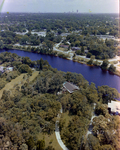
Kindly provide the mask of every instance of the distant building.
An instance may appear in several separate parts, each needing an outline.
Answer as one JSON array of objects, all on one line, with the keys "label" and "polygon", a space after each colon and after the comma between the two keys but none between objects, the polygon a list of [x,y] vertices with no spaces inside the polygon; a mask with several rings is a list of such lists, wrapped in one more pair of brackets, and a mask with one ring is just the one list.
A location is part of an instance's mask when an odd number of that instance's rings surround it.
[{"label": "distant building", "polygon": [[84,50],[85,53],[88,53],[88,50]]},{"label": "distant building", "polygon": [[65,48],[67,48],[68,50],[69,45],[60,45],[60,47]]},{"label": "distant building", "polygon": [[7,67],[6,70],[9,71],[13,71],[13,67]]},{"label": "distant building", "polygon": [[6,70],[4,68],[6,67],[0,66],[0,70],[2,73]]},{"label": "distant building", "polygon": [[116,115],[120,115],[120,102],[115,101],[111,101],[111,103],[108,103],[108,107],[109,113],[111,113],[115,115],[116,113]]},{"label": "distant building", "polygon": [[70,49],[75,50],[81,50],[81,48],[79,47],[73,47]]},{"label": "distant building", "polygon": [[64,35],[65,37],[71,34],[72,33],[63,33],[61,34],[62,38]]},{"label": "distant building", "polygon": [[[111,35],[107,34],[109,35],[96,35],[96,38],[97,37],[103,39],[111,39],[115,40],[115,37]],[[95,35],[89,35],[91,36],[95,36]]]},{"label": "distant building", "polygon": [[68,91],[69,93],[73,93],[74,91],[79,90],[79,87],[71,83],[67,82],[66,82],[64,83],[63,84],[63,92]]},{"label": "distant building", "polygon": [[13,67],[6,67],[0,66],[0,70],[2,73],[6,71],[11,72],[9,71],[13,71]]}]

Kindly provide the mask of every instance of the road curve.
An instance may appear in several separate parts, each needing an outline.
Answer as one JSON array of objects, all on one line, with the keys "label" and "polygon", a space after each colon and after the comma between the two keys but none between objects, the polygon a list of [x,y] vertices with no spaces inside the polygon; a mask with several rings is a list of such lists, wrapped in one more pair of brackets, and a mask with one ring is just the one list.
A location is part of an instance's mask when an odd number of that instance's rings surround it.
[{"label": "road curve", "polygon": [[[69,150],[64,144],[61,139],[60,134],[59,127],[59,123],[58,119],[60,118],[60,114],[58,114],[57,118],[58,118],[55,124],[55,132],[56,138],[59,144],[63,150]],[[62,107],[60,111],[62,114]]]}]

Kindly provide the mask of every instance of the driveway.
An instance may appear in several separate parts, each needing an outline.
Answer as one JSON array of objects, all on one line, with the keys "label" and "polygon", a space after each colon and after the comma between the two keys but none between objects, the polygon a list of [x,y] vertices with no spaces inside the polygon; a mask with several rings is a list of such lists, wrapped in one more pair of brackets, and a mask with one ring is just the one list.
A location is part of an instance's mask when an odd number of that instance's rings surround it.
[{"label": "driveway", "polygon": [[64,144],[61,139],[60,135],[59,126],[59,121],[58,121],[60,118],[60,113],[62,113],[62,109],[61,107],[60,112],[57,116],[57,120],[55,126],[55,132],[56,138],[59,144],[63,150],[69,150]]}]

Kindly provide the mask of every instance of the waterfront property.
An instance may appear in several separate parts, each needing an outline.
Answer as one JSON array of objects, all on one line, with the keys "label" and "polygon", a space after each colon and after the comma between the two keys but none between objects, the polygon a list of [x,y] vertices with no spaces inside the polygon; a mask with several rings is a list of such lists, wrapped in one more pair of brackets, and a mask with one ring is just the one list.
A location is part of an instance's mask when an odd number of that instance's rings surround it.
[{"label": "waterfront property", "polygon": [[68,49],[69,45],[60,45],[60,47]]},{"label": "waterfront property", "polygon": [[109,113],[116,115],[120,115],[120,102],[112,101],[110,102],[112,103],[108,103],[108,107]]},{"label": "waterfront property", "polygon": [[4,70],[5,67],[1,66],[0,66],[0,70],[3,74]]},{"label": "waterfront property", "polygon": [[7,72],[12,71],[13,71],[13,67],[6,67],[0,66],[0,70],[2,73],[6,71],[9,71]]},{"label": "waterfront property", "polygon": [[63,85],[63,92],[68,91],[69,93],[73,93],[74,91],[79,90],[79,87],[73,84],[68,82],[64,82]]},{"label": "waterfront property", "polygon": [[73,47],[70,49],[75,50],[81,50],[81,48],[79,47]]}]

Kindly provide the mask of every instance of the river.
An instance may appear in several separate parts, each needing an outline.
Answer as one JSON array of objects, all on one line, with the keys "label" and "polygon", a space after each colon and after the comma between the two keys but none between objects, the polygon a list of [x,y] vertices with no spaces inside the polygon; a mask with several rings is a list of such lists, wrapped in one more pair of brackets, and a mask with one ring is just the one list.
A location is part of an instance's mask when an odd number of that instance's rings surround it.
[{"label": "river", "polygon": [[[39,60],[41,57],[43,60],[47,60],[52,67],[62,71],[67,72],[67,71],[72,72],[81,73],[88,82],[89,80],[89,83],[94,82],[96,85],[97,86],[107,85],[113,88],[116,88],[120,94],[120,77],[118,76],[109,74],[109,72],[104,72],[98,67],[90,67],[84,64],[81,64],[77,62],[74,62],[70,60],[68,60],[61,58],[53,56],[46,55],[33,53],[28,52],[24,51],[16,50],[7,50],[8,52],[15,53],[20,56],[25,57],[27,56],[28,57],[33,61],[34,60]],[[5,50],[0,50],[0,54],[2,52],[5,52]]]}]

